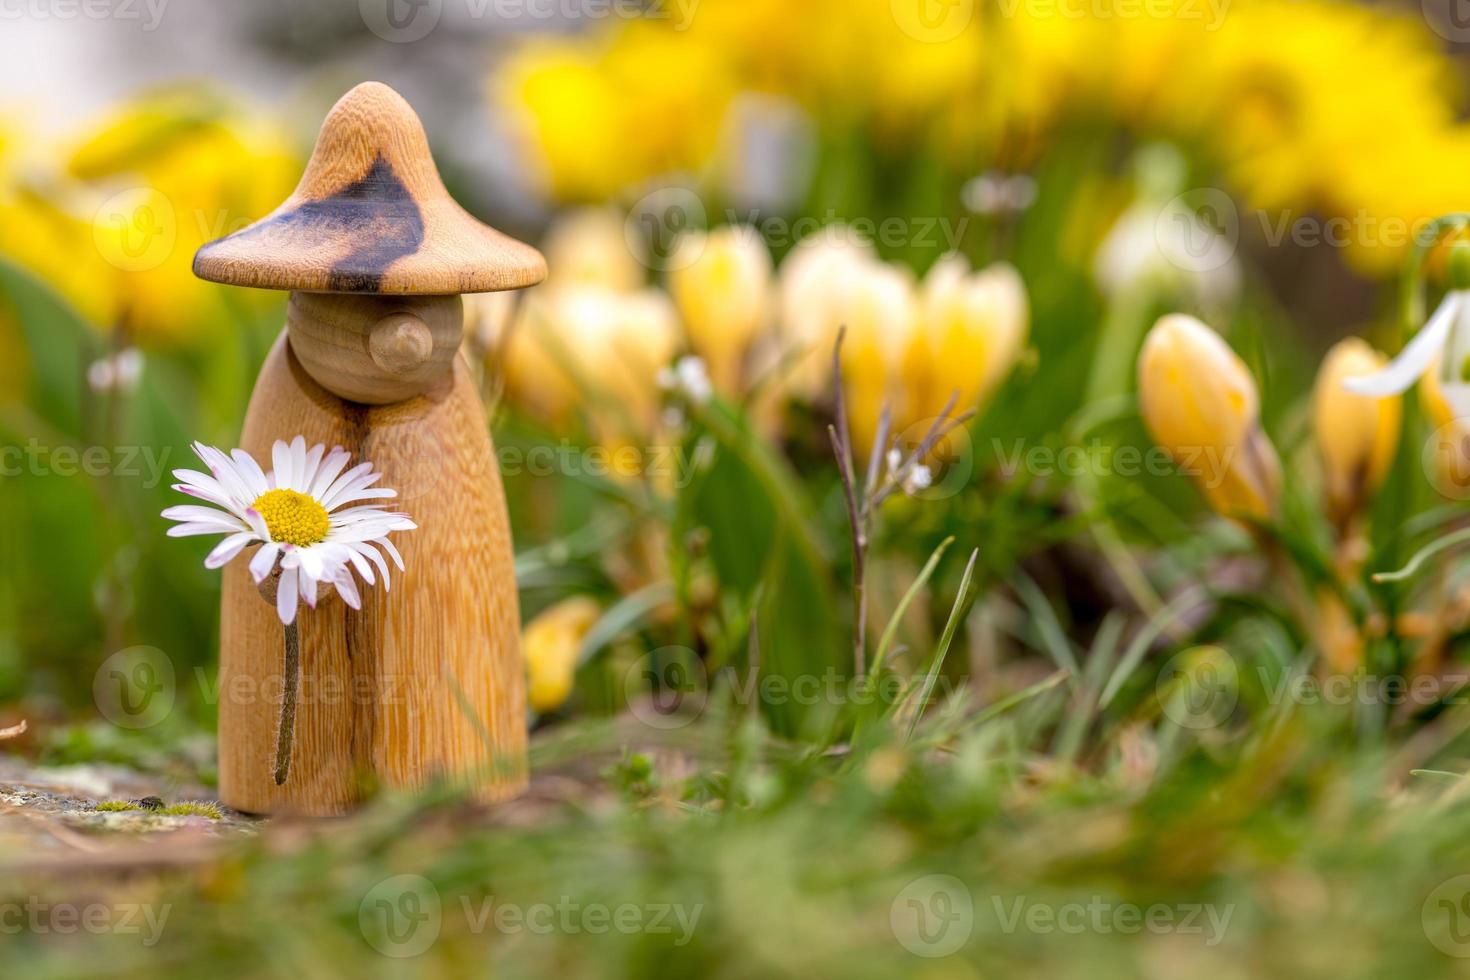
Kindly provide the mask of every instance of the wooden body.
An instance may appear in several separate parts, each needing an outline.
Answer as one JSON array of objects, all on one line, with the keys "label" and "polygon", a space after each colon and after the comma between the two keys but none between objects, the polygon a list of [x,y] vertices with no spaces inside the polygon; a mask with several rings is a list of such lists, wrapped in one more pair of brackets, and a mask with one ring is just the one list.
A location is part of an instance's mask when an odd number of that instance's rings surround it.
[{"label": "wooden body", "polygon": [[417,397],[379,407],[346,401],[322,387],[301,365],[284,333],[264,363],[244,425],[241,447],[258,459],[269,460],[272,441],[301,434],[309,444],[342,445],[358,460],[370,459],[400,496],[388,504],[411,515],[419,529],[393,535],[407,571],[393,570],[391,589],[364,585],[361,611],[350,610],[335,594],[299,612],[302,672],[292,769],[287,783],[278,787],[271,776],[282,690],[283,630],[275,612],[247,573],[248,554],[224,569],[221,627],[220,710],[220,792],[222,803],[246,812],[324,815],[347,811],[376,786],[413,789],[437,777],[471,780],[484,800],[515,796],[525,785],[525,696],[511,540],[501,483],[481,404],[462,362],[454,358],[443,382]]}]

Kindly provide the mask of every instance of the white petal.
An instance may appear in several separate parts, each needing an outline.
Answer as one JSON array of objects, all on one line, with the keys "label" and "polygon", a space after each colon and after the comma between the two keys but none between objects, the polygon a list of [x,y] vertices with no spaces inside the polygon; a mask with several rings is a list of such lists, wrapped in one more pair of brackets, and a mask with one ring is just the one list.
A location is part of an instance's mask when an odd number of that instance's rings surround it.
[{"label": "white petal", "polygon": [[383,538],[379,543],[393,558],[395,563],[401,572],[404,570],[404,563],[398,550],[389,539]]},{"label": "white petal", "polygon": [[320,501],[332,484],[338,477],[351,457],[349,453],[339,447],[328,454],[311,485],[309,492],[313,497]]},{"label": "white petal", "polygon": [[333,580],[337,592],[350,607],[356,610],[361,609],[361,601],[359,593],[351,575],[351,571],[343,566]]},{"label": "white petal", "polygon": [[278,583],[277,600],[277,612],[281,622],[285,625],[290,625],[295,619],[297,608],[298,589],[297,572],[293,569],[286,569],[282,574]]},{"label": "white petal", "polygon": [[231,456],[235,462],[242,478],[253,495],[249,502],[252,502],[271,488],[264,473],[258,463],[245,451],[237,448],[232,451]]},{"label": "white petal", "polygon": [[289,486],[299,491],[305,490],[305,477],[307,454],[305,441],[303,436],[298,435],[291,441],[290,450],[292,482]]},{"label": "white petal", "polygon": [[215,523],[190,522],[173,526],[166,531],[166,537],[179,537],[212,534],[226,534],[237,530],[236,528],[225,526]]},{"label": "white petal", "polygon": [[1403,393],[1417,381],[1444,347],[1457,312],[1468,294],[1451,291],[1425,325],[1384,370],[1372,375],[1349,378],[1343,382],[1345,389],[1356,394],[1383,397]]},{"label": "white petal", "polygon": [[204,563],[206,568],[213,569],[221,567],[235,557],[249,543],[254,539],[254,535],[248,532],[242,532],[226,537],[207,556]]},{"label": "white petal", "polygon": [[259,584],[272,570],[280,550],[279,545],[268,542],[263,544],[249,564],[249,570],[255,582]]},{"label": "white petal", "polygon": [[316,480],[321,461],[326,449],[324,445],[319,444],[312,447],[306,454],[301,476],[301,492],[309,493],[311,487]]},{"label": "white petal", "polygon": [[276,488],[290,487],[293,475],[290,447],[287,443],[281,440],[276,440],[272,445],[273,482]]}]

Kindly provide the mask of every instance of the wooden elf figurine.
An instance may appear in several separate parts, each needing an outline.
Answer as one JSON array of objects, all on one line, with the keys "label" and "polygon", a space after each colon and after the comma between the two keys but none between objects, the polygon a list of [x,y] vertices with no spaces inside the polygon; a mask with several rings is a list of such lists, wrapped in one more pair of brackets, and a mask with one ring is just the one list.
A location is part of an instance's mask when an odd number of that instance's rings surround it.
[{"label": "wooden elf figurine", "polygon": [[[389,587],[353,589],[359,610],[325,587],[301,607],[285,643],[276,605],[262,598],[277,586],[280,570],[258,587],[245,559],[225,564],[221,624],[219,793],[224,804],[252,813],[336,814],[351,808],[375,787],[413,788],[437,777],[471,780],[486,800],[512,796],[525,785],[525,700],[511,540],[501,483],[481,401],[458,353],[463,325],[462,293],[518,289],[542,281],[547,269],[539,252],[476,221],[450,198],[435,167],[421,123],[406,101],[385,85],[367,82],[347,93],[328,114],[298,189],[277,211],[239,232],[200,248],[193,267],[199,277],[224,284],[291,291],[285,330],[265,360],[244,423],[241,448],[256,460],[269,461],[277,440],[341,448],[356,462],[369,460],[398,495],[391,503],[418,527],[394,538],[404,563]],[[295,684],[294,723],[283,726],[281,689]],[[283,528],[295,498],[267,500]]]}]

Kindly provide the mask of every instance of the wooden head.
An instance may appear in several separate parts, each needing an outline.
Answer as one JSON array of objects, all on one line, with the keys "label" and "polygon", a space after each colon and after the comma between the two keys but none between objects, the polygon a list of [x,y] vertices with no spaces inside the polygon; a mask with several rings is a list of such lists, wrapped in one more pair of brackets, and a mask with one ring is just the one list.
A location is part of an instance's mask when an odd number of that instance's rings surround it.
[{"label": "wooden head", "polygon": [[405,100],[385,84],[370,82],[358,85],[337,102],[323,123],[313,154],[294,194],[272,214],[239,232],[204,246],[195,256],[194,271],[201,278],[226,284],[283,290],[398,295],[448,295],[522,288],[543,280],[547,266],[538,251],[479,222],[449,197],[433,161],[421,122]]}]

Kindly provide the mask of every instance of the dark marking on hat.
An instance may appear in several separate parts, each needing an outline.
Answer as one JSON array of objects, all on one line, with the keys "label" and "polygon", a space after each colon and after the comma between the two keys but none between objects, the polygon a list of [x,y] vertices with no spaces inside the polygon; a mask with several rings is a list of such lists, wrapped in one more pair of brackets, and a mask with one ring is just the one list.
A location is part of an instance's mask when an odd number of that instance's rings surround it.
[{"label": "dark marking on hat", "polygon": [[[346,254],[334,260],[328,275],[328,289],[336,292],[379,293],[386,269],[397,259],[416,253],[424,241],[424,222],[419,206],[387,160],[379,156],[364,176],[326,198],[309,201],[292,210],[264,220],[224,240],[257,243],[265,248],[285,249],[295,252],[316,250],[333,251],[347,247]],[[209,249],[207,245],[196,258],[196,265]]]}]

